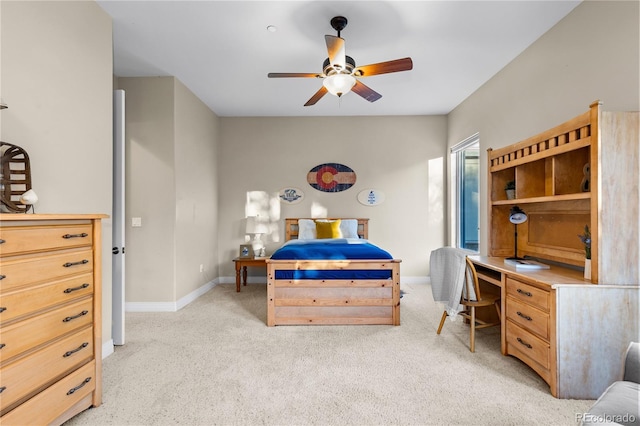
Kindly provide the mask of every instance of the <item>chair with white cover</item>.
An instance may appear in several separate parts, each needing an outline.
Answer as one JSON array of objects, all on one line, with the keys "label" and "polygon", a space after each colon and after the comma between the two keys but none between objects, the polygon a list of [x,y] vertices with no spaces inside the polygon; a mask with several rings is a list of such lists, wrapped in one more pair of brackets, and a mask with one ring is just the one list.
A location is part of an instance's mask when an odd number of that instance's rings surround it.
[{"label": "chair with white cover", "polygon": [[[486,295],[482,295],[478,280],[477,273],[474,264],[470,261],[468,257],[465,257],[466,266],[464,280],[464,285],[460,297],[460,304],[462,308],[457,314],[467,319],[470,326],[470,351],[475,353],[475,330],[483,328],[496,326],[500,325],[500,295],[496,295],[490,294]],[[487,321],[477,318],[476,313],[476,308],[481,307],[486,307],[491,305],[495,306],[498,316],[498,321]],[[449,313],[445,308],[436,334],[440,334],[445,321]]]}]

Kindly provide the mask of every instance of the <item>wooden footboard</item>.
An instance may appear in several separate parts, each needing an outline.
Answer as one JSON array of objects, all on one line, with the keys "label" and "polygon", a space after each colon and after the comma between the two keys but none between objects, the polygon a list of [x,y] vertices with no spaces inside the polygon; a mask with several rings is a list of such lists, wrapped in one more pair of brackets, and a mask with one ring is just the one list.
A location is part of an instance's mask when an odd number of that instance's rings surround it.
[{"label": "wooden footboard", "polygon": [[[377,324],[400,325],[400,260],[275,260],[267,259],[267,326],[280,325],[339,324]],[[325,279],[276,279],[276,270],[391,270],[391,279],[355,279],[351,280]]]}]

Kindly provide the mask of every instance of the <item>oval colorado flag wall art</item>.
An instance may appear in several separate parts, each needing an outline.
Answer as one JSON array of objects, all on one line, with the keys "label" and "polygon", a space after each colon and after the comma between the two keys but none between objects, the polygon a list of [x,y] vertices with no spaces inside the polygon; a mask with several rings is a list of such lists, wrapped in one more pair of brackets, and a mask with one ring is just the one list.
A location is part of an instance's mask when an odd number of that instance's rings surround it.
[{"label": "oval colorado flag wall art", "polygon": [[340,192],[348,189],[356,183],[356,174],[352,169],[344,165],[336,163],[326,163],[314,167],[308,172],[307,179],[308,183],[314,188],[320,191],[327,192]]}]

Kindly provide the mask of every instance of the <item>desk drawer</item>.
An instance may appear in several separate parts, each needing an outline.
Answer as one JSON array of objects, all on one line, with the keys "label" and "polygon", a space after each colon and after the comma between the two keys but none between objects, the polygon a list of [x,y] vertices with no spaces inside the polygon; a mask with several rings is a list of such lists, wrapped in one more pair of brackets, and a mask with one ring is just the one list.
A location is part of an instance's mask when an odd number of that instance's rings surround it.
[{"label": "desk drawer", "polygon": [[44,308],[50,307],[70,301],[93,293],[93,276],[90,272],[76,277],[64,279],[50,283],[35,286],[10,292],[0,295],[0,324],[6,324],[6,322],[25,315],[38,312]]},{"label": "desk drawer", "polygon": [[4,292],[17,287],[28,285],[32,283],[37,283],[51,281],[55,279],[80,273],[84,273],[91,272],[93,268],[93,252],[90,248],[83,250],[73,250],[60,252],[53,255],[33,256],[23,256],[18,258],[14,258],[2,262],[0,273],[3,278],[0,281],[0,289]]},{"label": "desk drawer", "polygon": [[[533,334],[518,326],[510,320],[507,320],[506,328],[507,352],[513,355],[514,351],[522,354],[539,364],[547,370],[550,368],[550,347],[549,343],[537,337]],[[511,346],[515,351],[509,350]]]},{"label": "desk drawer", "polygon": [[0,363],[4,363],[12,357],[65,334],[86,326],[93,323],[93,298],[87,298],[76,303],[70,304],[35,317],[0,328],[0,344],[4,345],[0,350]]},{"label": "desk drawer", "polygon": [[42,425],[49,424],[56,420],[68,409],[82,400],[95,390],[96,382],[96,372],[95,363],[93,361],[73,372],[27,401],[0,418],[0,422],[3,426],[24,425]]},{"label": "desk drawer", "polygon": [[520,301],[508,295],[506,303],[506,314],[508,319],[518,324],[524,328],[536,334],[540,337],[548,341],[549,339],[549,314]]},{"label": "desk drawer", "polygon": [[0,400],[0,408],[2,412],[15,403],[36,393],[44,387],[91,359],[93,355],[93,332],[91,328],[87,329],[56,342],[31,355],[0,369],[0,388],[4,388]]},{"label": "desk drawer", "polygon": [[537,307],[545,312],[549,312],[550,301],[549,300],[549,292],[525,283],[513,279],[507,276],[506,283],[506,293],[514,298]]},{"label": "desk drawer", "polygon": [[45,226],[13,227],[3,227],[0,231],[0,255],[3,256],[15,254],[30,253],[55,249],[70,248],[92,245],[92,228],[91,224],[77,224],[73,225],[55,226],[57,225]]}]

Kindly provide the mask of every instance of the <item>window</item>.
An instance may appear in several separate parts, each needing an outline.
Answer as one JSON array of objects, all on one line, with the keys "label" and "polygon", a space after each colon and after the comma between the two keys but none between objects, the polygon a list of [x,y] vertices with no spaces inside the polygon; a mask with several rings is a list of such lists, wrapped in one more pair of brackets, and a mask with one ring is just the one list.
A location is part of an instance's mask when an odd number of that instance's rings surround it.
[{"label": "window", "polygon": [[479,135],[476,134],[451,148],[451,205],[452,241],[454,246],[479,252],[479,148]]}]

